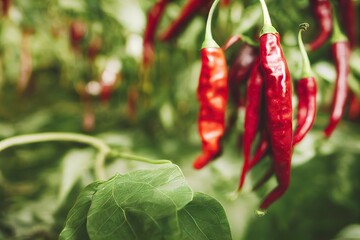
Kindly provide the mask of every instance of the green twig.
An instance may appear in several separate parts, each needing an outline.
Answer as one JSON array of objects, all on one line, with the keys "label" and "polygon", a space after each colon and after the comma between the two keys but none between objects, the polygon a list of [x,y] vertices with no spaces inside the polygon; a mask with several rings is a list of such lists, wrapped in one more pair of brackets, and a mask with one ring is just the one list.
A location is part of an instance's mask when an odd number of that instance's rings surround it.
[{"label": "green twig", "polygon": [[161,164],[172,163],[171,161],[167,160],[155,160],[139,156],[131,154],[118,152],[118,151],[113,150],[112,152],[111,150],[110,156],[116,158],[123,158],[125,159],[138,161],[153,164]]},{"label": "green twig", "polygon": [[108,145],[102,141],[94,137],[89,136],[80,134],[70,133],[61,133],[51,132],[49,133],[45,133],[31,134],[12,137],[0,141],[0,152],[10,147],[27,144],[39,142],[58,141],[69,141],[82,143],[91,145],[99,151],[95,159],[95,174],[96,178],[102,180],[106,179],[106,173],[105,175],[104,165],[106,157],[111,151]]}]

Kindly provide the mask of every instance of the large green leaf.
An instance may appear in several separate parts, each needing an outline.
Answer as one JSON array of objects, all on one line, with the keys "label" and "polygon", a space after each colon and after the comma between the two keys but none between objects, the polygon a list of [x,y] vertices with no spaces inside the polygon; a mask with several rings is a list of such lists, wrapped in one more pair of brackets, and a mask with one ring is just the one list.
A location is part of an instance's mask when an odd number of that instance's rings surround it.
[{"label": "large green leaf", "polygon": [[86,222],[87,214],[89,210],[93,196],[95,193],[99,185],[99,182],[94,182],[86,187],[80,194],[75,204],[70,211],[67,218],[66,224],[60,235],[59,240],[69,240],[73,239],[75,240],[80,239],[84,240],[89,239],[87,232],[86,226]]},{"label": "large green leaf", "polygon": [[132,172],[125,175],[117,175],[106,183],[95,193],[90,209],[88,213],[87,226],[88,233],[91,239],[104,239],[108,240],[115,239],[173,239],[180,234],[180,230],[177,218],[177,211],[182,208],[191,201],[193,197],[193,193],[190,187],[188,186],[182,173],[176,165],[170,164],[154,170],[141,170]]},{"label": "large green leaf", "polygon": [[216,240],[220,239],[225,240],[232,239],[229,224],[225,212],[223,208],[219,202],[213,198],[205,194],[201,193],[196,193],[193,200],[191,202],[178,212],[178,214],[181,230],[182,228],[183,234],[182,239],[186,240],[190,239],[199,240],[212,240],[210,239]]}]

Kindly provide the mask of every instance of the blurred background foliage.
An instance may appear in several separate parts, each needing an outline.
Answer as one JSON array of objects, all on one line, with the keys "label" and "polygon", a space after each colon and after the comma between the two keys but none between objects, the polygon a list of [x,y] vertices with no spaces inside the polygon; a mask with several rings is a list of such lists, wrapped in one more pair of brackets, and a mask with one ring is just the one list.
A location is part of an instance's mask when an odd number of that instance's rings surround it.
[{"label": "blurred background foliage", "polygon": [[[7,17],[3,16],[0,23],[0,139],[22,134],[55,131],[86,133],[99,137],[114,147],[156,159],[169,159],[180,166],[192,188],[210,194],[222,203],[229,219],[234,239],[360,239],[360,118],[351,119],[346,115],[330,140],[323,138],[322,131],[328,119],[335,73],[328,45],[309,55],[319,83],[318,114],[313,130],[294,151],[291,186],[285,196],[270,208],[267,216],[259,218],[254,213],[260,201],[275,184],[274,178],[256,193],[250,191],[252,185],[270,164],[268,158],[255,168],[248,178],[243,192],[234,200],[232,193],[236,188],[242,164],[242,155],[235,142],[242,130],[243,109],[239,111],[239,122],[225,141],[225,153],[202,171],[194,171],[190,165],[202,148],[196,125],[198,105],[195,94],[200,67],[199,51],[203,37],[206,14],[197,16],[177,39],[171,42],[156,41],[156,58],[152,67],[146,70],[141,67],[142,49],[142,36],[146,22],[146,13],[155,1],[141,0],[110,0],[106,1],[88,0],[45,0],[41,1],[13,0]],[[81,189],[94,180],[93,171],[94,150],[80,144],[66,143],[40,143],[8,149],[0,153],[0,239],[57,239],[67,214]],[[306,0],[268,0],[268,6],[274,25],[282,36],[283,47],[293,79],[299,78],[301,65],[296,37],[299,23],[309,22],[311,27],[304,35],[304,42],[309,41],[316,33],[317,28]],[[220,45],[233,33],[243,33],[249,36],[256,36],[262,24],[261,8],[257,0],[232,1],[229,7],[222,6],[216,14],[213,26],[213,35]],[[360,97],[360,48],[352,52],[350,86],[356,95]],[[107,172],[109,177],[118,172],[123,173],[148,166],[120,159],[108,161]],[[160,24],[159,33],[165,29],[178,14],[185,1],[179,0],[170,3]],[[74,22],[86,36],[75,46],[71,44],[69,29]],[[230,64],[239,45],[235,45],[226,53]],[[360,1],[354,1],[360,15]]]}]

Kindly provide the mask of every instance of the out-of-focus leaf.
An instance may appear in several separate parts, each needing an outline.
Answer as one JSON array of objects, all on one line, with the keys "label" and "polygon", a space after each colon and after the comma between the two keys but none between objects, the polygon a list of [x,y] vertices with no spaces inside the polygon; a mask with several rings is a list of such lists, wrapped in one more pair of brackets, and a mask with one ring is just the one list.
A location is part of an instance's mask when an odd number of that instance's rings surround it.
[{"label": "out-of-focus leaf", "polygon": [[334,240],[353,240],[360,239],[360,224],[355,224],[347,226],[341,230]]},{"label": "out-of-focus leaf", "polygon": [[203,240],[216,240],[220,239],[225,240],[232,240],[229,224],[227,220],[225,212],[223,208],[219,202],[213,198],[205,194],[201,193],[195,193],[194,198],[191,202],[187,204],[184,208],[179,211],[178,215],[181,229],[183,230],[183,234],[181,239],[186,240],[190,239]]},{"label": "out-of-focus leaf", "polygon": [[94,153],[92,149],[75,149],[70,151],[63,157],[62,164],[62,177],[61,184],[59,192],[59,203],[61,204],[64,199],[66,199],[67,194],[69,193],[74,185],[80,178],[90,167],[93,161],[94,157]]}]

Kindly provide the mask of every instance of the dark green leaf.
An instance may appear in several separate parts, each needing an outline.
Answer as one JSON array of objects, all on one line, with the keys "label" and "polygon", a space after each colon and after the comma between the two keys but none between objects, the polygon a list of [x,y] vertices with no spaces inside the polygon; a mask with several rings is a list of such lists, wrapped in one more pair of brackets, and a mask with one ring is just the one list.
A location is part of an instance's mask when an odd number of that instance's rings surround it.
[{"label": "dark green leaf", "polygon": [[186,240],[190,239],[199,240],[209,240],[211,239],[216,240],[221,239],[223,240],[232,239],[229,224],[225,212],[223,208],[219,202],[213,198],[205,194],[201,193],[196,193],[193,200],[187,205],[179,211],[178,215],[181,228],[183,232],[183,235],[182,239]]}]

